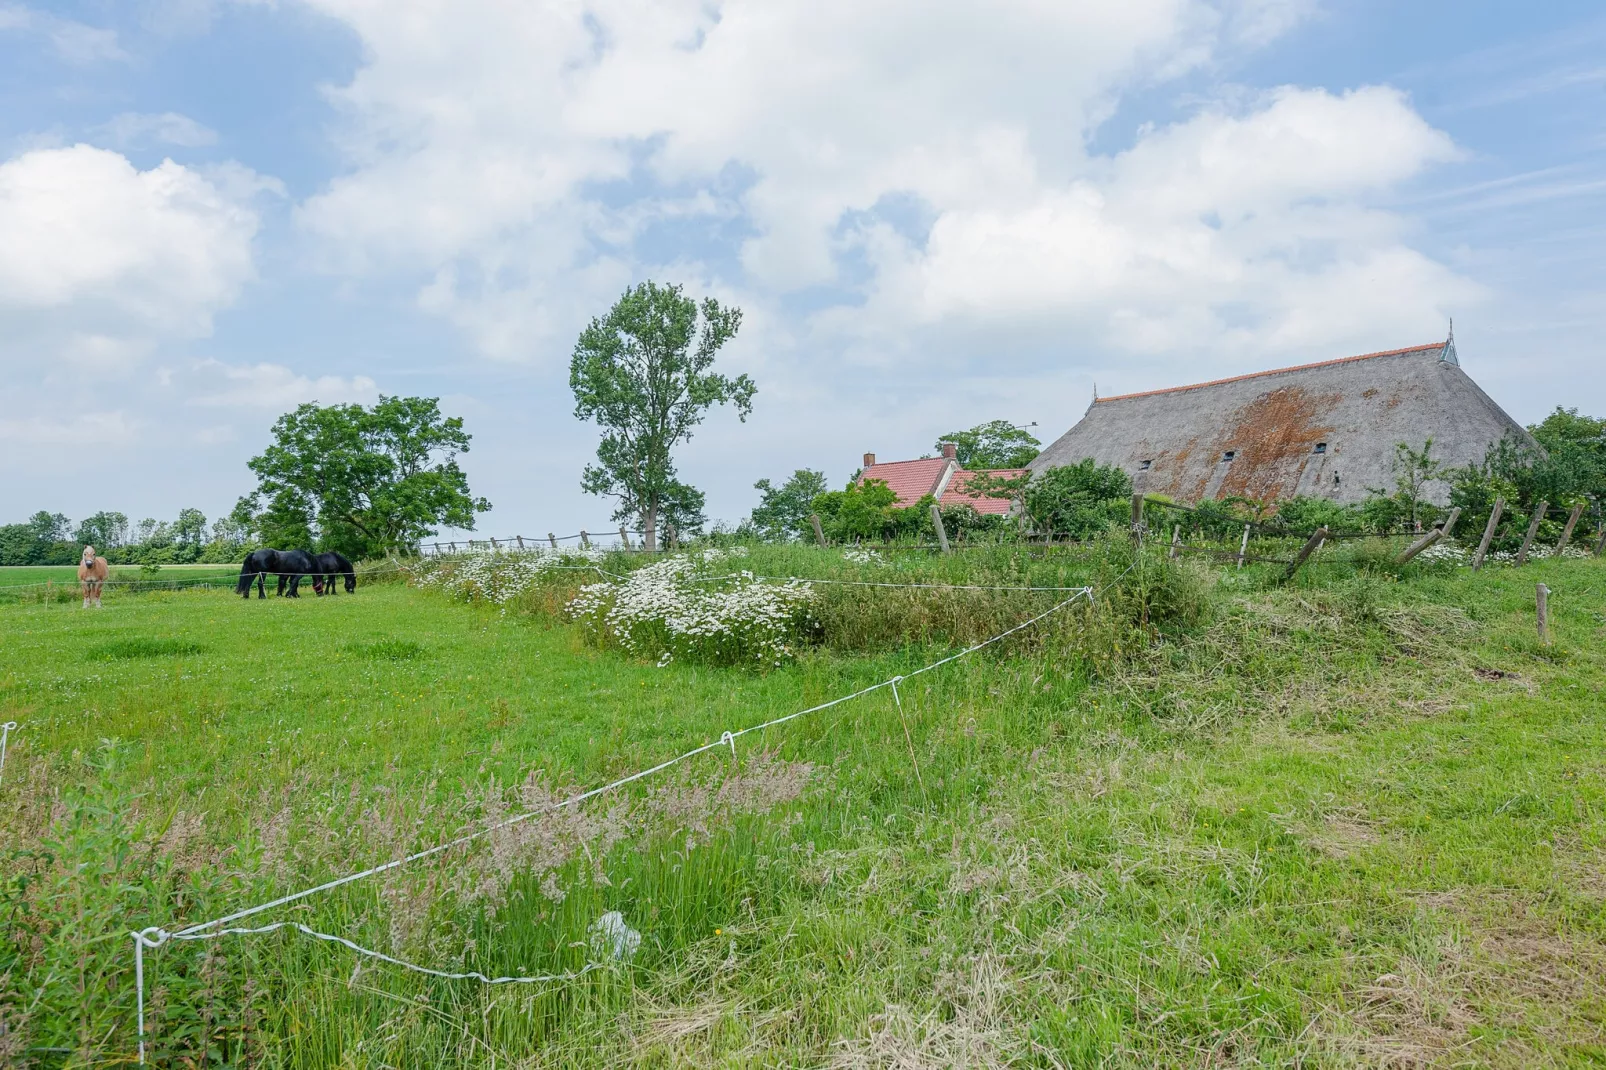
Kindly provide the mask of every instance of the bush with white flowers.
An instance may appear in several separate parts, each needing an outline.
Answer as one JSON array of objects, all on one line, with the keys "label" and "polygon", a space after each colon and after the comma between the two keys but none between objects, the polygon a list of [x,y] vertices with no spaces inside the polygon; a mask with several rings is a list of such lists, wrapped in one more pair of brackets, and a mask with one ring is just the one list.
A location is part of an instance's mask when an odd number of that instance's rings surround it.
[{"label": "bush with white flowers", "polygon": [[604,552],[596,549],[537,549],[477,551],[427,560],[410,581],[416,587],[435,590],[464,601],[485,601],[501,606],[559,574],[575,577],[595,576]]},{"label": "bush with white flowers", "polygon": [[656,658],[661,666],[677,659],[728,665],[775,666],[790,658],[815,625],[811,609],[814,594],[807,581],[768,582],[747,570],[730,571],[729,558],[745,556],[745,547],[728,550],[712,549],[673,556],[636,570],[618,582],[599,582],[585,586],[568,607],[571,618],[581,623],[599,644],[616,644],[634,655]]}]

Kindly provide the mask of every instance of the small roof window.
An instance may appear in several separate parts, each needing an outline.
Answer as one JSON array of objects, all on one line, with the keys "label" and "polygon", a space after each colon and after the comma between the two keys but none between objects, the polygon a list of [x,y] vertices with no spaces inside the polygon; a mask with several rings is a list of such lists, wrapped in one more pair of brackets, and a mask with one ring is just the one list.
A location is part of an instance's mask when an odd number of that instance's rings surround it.
[{"label": "small roof window", "polygon": [[1313,453],[1319,455],[1327,453],[1327,442],[1319,442],[1314,445]]},{"label": "small roof window", "polygon": [[1139,468],[1140,471],[1149,471],[1152,465],[1152,460],[1146,459],[1140,461]]},{"label": "small roof window", "polygon": [[1222,458],[1221,457],[1222,462],[1230,462],[1234,460],[1236,455],[1236,450],[1228,450],[1223,453]]}]

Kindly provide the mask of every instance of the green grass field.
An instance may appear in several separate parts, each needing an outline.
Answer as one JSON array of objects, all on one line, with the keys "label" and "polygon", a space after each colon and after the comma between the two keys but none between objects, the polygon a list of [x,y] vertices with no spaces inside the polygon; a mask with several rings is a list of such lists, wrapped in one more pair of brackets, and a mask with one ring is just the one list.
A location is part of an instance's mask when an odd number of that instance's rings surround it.
[{"label": "green grass field", "polygon": [[[109,578],[115,586],[137,581],[149,585],[165,581],[188,583],[212,582],[225,583],[234,581],[239,573],[239,565],[163,565],[154,573],[144,574],[139,566],[111,565]],[[78,587],[77,566],[0,566],[0,593],[15,588],[11,593],[20,594],[23,589],[49,584],[76,591]]]},{"label": "green grass field", "polygon": [[[1208,619],[1154,644],[1077,648],[1076,630],[1101,627],[1093,612],[905,683],[902,712],[884,690],[695,758],[629,790],[254,919],[291,920],[436,969],[558,973],[599,960],[587,928],[613,909],[643,935],[635,959],[564,982],[496,987],[423,977],[287,931],[165,946],[146,953],[151,1063],[314,1067],[748,1066],[1599,1065],[1606,1051],[1606,563],[1587,560],[1393,577],[1331,567],[1281,589],[1260,569],[1205,571]],[[247,602],[218,591],[127,594],[96,612],[61,604],[0,604],[0,720],[18,720],[0,787],[1,1065],[126,1065],[135,1052],[132,929],[202,921],[429,845],[774,717],[918,667],[953,648],[940,634],[863,653],[818,651],[769,674],[675,664],[662,669],[586,645],[577,630],[546,615],[463,605],[394,583],[332,598]],[[1550,585],[1556,645],[1534,640],[1533,583]],[[826,574],[827,557],[790,551],[762,567]],[[1078,582],[1078,573],[1039,560],[1021,573]]]}]

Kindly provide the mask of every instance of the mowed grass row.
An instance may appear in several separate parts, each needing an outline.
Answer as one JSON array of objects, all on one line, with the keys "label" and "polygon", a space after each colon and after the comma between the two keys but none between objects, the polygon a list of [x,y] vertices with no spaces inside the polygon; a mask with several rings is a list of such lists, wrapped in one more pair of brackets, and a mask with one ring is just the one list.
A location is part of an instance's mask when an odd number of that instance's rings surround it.
[{"label": "mowed grass row", "polygon": [[[1211,621],[1154,648],[1072,656],[1073,635],[975,658],[907,682],[902,716],[885,691],[801,720],[663,775],[662,787],[539,824],[538,831],[277,913],[434,966],[504,972],[574,969],[593,958],[586,929],[603,910],[619,909],[644,938],[633,964],[534,989],[422,979],[286,933],[151,952],[153,1050],[169,1065],[184,1059],[290,1066],[727,1064],[806,1065],[1588,1063],[1604,1049],[1606,722],[1601,697],[1606,568],[1589,560],[1391,582],[1360,574],[1276,591],[1250,569],[1213,587]],[[389,586],[331,599],[256,602],[205,592],[132,596],[93,614],[41,606],[0,609],[0,711],[20,721],[1,791],[10,943],[0,1007],[39,1065],[112,1063],[133,1051],[129,927],[200,920],[433,841],[573,786],[589,786],[754,723],[926,663],[941,643],[854,657],[815,654],[772,674],[642,664],[585,647],[572,628]],[[1546,650],[1533,639],[1532,583],[1550,583],[1558,643]]]}]

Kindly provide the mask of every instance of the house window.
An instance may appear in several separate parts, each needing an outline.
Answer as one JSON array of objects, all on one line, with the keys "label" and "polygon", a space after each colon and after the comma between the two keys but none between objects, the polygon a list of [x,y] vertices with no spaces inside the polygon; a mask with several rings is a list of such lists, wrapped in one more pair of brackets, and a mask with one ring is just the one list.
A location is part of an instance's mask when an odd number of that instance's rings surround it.
[{"label": "house window", "polygon": [[1327,442],[1318,442],[1314,448],[1313,453],[1319,455],[1325,454],[1327,450]]},{"label": "house window", "polygon": [[1228,450],[1223,453],[1222,458],[1221,457],[1222,462],[1230,462],[1234,460],[1236,455],[1236,450]]},{"label": "house window", "polygon": [[1149,471],[1152,465],[1152,460],[1141,460],[1139,466],[1139,471]]}]

